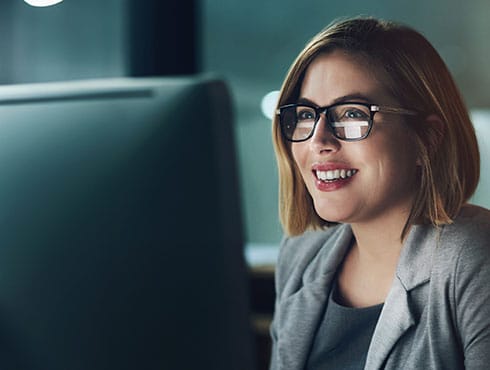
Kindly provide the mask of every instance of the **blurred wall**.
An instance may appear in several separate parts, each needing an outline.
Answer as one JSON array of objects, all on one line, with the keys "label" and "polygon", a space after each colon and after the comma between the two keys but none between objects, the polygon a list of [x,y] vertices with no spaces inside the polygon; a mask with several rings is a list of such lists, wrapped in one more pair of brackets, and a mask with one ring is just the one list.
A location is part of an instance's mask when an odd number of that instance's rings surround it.
[{"label": "blurred wall", "polygon": [[307,0],[231,1],[203,0],[203,70],[221,72],[228,80],[233,89],[237,110],[237,127],[244,207],[248,241],[252,243],[278,243],[282,234],[277,219],[277,174],[271,142],[270,123],[260,112],[260,101],[268,91],[279,89],[290,64],[309,39],[335,18],[345,16],[370,15],[406,23],[420,31],[433,43],[447,63],[463,93],[470,108],[481,107],[490,107],[490,69],[487,64],[490,57],[490,23],[488,19],[490,4],[487,0],[473,0],[462,3],[458,0]]},{"label": "blurred wall", "polygon": [[[440,52],[446,61],[462,91],[470,108],[490,107],[490,70],[487,62],[490,58],[490,23],[488,19],[490,4],[489,0],[473,0],[463,3],[458,0],[301,0],[246,0],[196,0],[198,36],[196,66],[204,72],[215,72],[225,77],[232,88],[236,110],[236,134],[238,145],[243,206],[247,240],[252,243],[277,243],[282,235],[277,214],[277,175],[270,133],[270,123],[260,112],[260,102],[265,93],[279,88],[291,63],[308,39],[334,19],[341,16],[370,15],[404,22],[424,33]],[[141,6],[157,0],[67,0],[51,8],[32,8],[20,0],[2,0],[0,6],[0,84],[122,76],[131,75],[130,24],[130,5],[137,3]],[[192,27],[190,19],[182,12],[182,20],[176,23]],[[162,19],[173,12],[170,5]],[[179,0],[166,0],[165,4],[175,4]],[[161,36],[181,39],[178,34]],[[164,11],[160,8],[155,16]]]},{"label": "blurred wall", "polygon": [[199,59],[197,53],[201,51],[196,42],[196,31],[199,8],[196,0],[67,0],[55,6],[43,8],[31,7],[22,0],[1,0],[0,11],[0,83],[5,84],[122,76],[146,76],[178,74],[189,74],[197,72]]},{"label": "blurred wall", "polygon": [[126,34],[127,23],[126,8],[128,0],[67,0],[53,7],[41,8],[31,7],[21,0],[2,0],[0,7],[0,84],[5,84],[46,81],[121,76],[126,74],[128,64]]}]

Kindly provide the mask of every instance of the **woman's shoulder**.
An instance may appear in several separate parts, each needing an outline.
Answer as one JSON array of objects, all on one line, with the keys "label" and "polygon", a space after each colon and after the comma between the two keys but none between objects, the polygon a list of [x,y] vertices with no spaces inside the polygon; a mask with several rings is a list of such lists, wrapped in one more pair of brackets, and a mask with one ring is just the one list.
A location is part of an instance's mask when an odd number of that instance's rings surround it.
[{"label": "woman's shoulder", "polygon": [[458,215],[455,220],[455,222],[464,224],[470,221],[473,223],[490,225],[490,210],[486,208],[479,206],[471,204],[465,204],[461,209],[460,213]]},{"label": "woman's shoulder", "polygon": [[490,248],[490,210],[485,208],[469,204],[463,206],[458,216],[454,219],[452,223],[444,227],[441,237],[448,244],[481,246],[487,249]]},{"label": "woman's shoulder", "polygon": [[[284,237],[281,243],[276,268],[276,283],[282,286],[281,281],[289,279],[292,276],[300,277],[306,270],[319,269],[325,266],[325,260],[331,259],[333,252],[344,249],[344,247],[349,245],[352,238],[352,233],[349,225],[341,224],[323,230],[309,231],[297,236],[288,236]],[[316,275],[316,271],[310,271],[310,275]]]},{"label": "woman's shoulder", "polygon": [[452,303],[454,315],[466,354],[477,353],[480,357],[482,348],[488,348],[488,330],[490,323],[490,307],[488,303],[490,299],[490,291],[488,287],[490,283],[490,211],[483,208],[469,205],[464,207],[452,224],[445,226],[441,234],[440,250],[435,265],[435,272],[432,276],[442,283],[433,285],[446,295],[439,305],[443,311],[448,302]]},{"label": "woman's shoulder", "polygon": [[284,236],[280,245],[279,258],[279,262],[286,261],[311,260],[317,255],[319,251],[327,245],[336,245],[335,241],[339,239],[346,232],[351,230],[347,225],[337,225],[321,230],[310,230],[300,235],[294,236]]},{"label": "woman's shoulder", "polygon": [[440,234],[438,259],[442,261],[441,268],[445,270],[449,273],[453,269],[448,269],[448,265],[453,265],[454,269],[452,272],[460,274],[462,269],[469,271],[481,269],[484,265],[486,269],[490,269],[490,211],[484,208],[472,205],[465,205],[459,214],[453,221],[453,223],[444,226]]},{"label": "woman's shoulder", "polygon": [[284,236],[281,242],[280,247],[279,260],[288,260],[295,259],[299,256],[305,258],[316,255],[319,249],[321,249],[327,240],[338,231],[338,225],[327,229],[317,230],[309,230],[300,235],[294,236]]}]

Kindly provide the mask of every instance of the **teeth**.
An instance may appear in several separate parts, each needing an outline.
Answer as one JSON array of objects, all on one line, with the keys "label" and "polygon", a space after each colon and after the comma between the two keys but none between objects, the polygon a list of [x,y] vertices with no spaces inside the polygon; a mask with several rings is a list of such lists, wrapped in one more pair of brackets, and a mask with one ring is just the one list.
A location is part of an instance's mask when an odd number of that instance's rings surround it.
[{"label": "teeth", "polygon": [[323,181],[334,181],[340,179],[345,179],[350,177],[354,175],[357,171],[358,170],[352,169],[347,170],[343,169],[338,169],[334,170],[322,171],[317,170],[316,173],[317,178]]}]

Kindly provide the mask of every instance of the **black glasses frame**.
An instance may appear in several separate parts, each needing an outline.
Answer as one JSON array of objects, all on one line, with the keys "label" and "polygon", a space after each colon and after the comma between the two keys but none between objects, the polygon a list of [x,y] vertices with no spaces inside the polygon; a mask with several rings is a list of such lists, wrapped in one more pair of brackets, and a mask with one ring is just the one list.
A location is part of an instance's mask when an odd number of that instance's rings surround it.
[{"label": "black glasses frame", "polygon": [[[378,112],[411,115],[418,115],[419,113],[413,110],[403,108],[384,106],[369,103],[349,101],[344,102],[339,102],[328,106],[320,107],[304,103],[298,104],[289,104],[281,106],[276,110],[276,113],[279,117],[279,123],[282,135],[288,142],[301,142],[306,141],[312,137],[314,133],[321,114],[325,113],[326,122],[330,132],[339,140],[352,142],[353,141],[359,141],[367,138],[371,131],[374,120],[374,115]],[[370,115],[368,122],[368,128],[365,134],[358,138],[342,138],[337,135],[331,121],[329,119],[328,111],[335,107],[348,104],[360,105],[369,109]],[[316,117],[314,124],[310,133],[306,138],[294,140],[288,137],[285,132],[285,124],[283,121],[283,111],[287,109],[296,108],[298,107],[307,107],[312,109],[315,111]]]}]

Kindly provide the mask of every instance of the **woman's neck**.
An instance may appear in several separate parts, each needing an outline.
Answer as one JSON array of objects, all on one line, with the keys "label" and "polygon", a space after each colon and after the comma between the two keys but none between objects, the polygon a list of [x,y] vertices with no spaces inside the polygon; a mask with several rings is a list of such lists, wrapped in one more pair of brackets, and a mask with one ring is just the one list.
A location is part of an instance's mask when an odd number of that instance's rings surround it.
[{"label": "woman's neck", "polygon": [[344,304],[356,307],[363,307],[381,303],[385,300],[393,281],[403,245],[401,234],[409,215],[398,214],[367,222],[351,224],[355,239],[354,244],[346,256],[340,269],[339,280],[339,290],[344,299]]},{"label": "woman's neck", "polygon": [[359,222],[351,224],[352,229],[358,249],[367,256],[371,256],[383,259],[384,256],[388,258],[393,255],[399,256],[403,243],[402,234],[410,214],[410,206],[397,208],[390,212],[386,212],[379,216],[366,221]]}]

